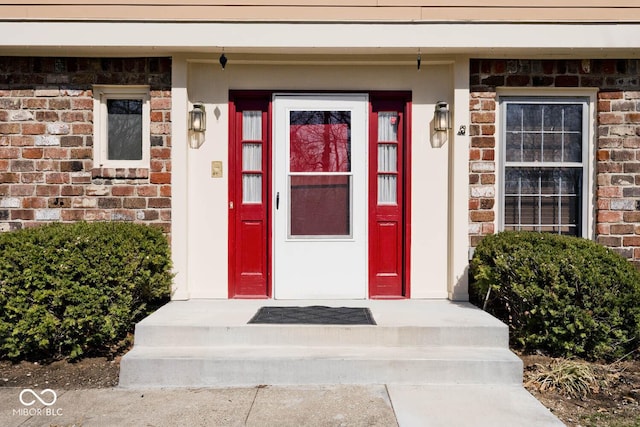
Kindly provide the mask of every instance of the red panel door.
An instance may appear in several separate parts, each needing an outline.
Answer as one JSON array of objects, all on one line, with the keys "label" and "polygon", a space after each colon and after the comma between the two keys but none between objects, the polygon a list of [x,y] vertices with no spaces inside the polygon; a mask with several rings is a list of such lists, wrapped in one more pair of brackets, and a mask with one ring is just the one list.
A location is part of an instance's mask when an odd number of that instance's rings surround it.
[{"label": "red panel door", "polygon": [[229,197],[229,298],[267,298],[270,294],[270,248],[269,195],[270,135],[270,94],[241,92],[232,92],[230,98]]},{"label": "red panel door", "polygon": [[409,146],[408,137],[410,94],[397,94],[375,93],[371,95],[370,125],[369,204],[369,297],[374,298],[409,298],[408,278],[409,262],[409,246],[408,219],[409,207],[408,188]]}]

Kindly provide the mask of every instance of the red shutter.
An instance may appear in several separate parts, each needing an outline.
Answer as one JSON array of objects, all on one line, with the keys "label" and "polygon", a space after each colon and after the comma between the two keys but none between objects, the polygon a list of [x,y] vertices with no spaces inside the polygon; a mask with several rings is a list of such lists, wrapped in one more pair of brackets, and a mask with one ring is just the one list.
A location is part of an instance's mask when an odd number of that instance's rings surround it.
[{"label": "red shutter", "polygon": [[[230,119],[229,138],[230,143],[229,152],[229,298],[267,298],[270,294],[270,251],[269,238],[270,234],[269,209],[270,194],[269,189],[269,167],[271,154],[270,139],[270,115],[269,111],[270,99],[269,94],[232,92],[230,97],[229,110]],[[243,139],[243,113],[246,111],[260,112],[262,124],[259,138]],[[243,146],[249,144],[254,148],[261,147],[261,159],[258,165],[246,166],[243,162]],[[258,190],[253,192],[253,200],[247,201],[243,189],[243,178],[250,177],[261,180],[261,194],[257,197]]]},{"label": "red shutter", "polygon": [[[398,298],[409,297],[408,281],[409,275],[409,234],[408,229],[409,197],[408,174],[409,146],[408,141],[410,94],[399,94],[371,93],[370,124],[369,213],[369,298]],[[380,115],[386,116],[385,127],[395,127],[395,134],[392,138],[379,127]],[[379,194],[379,180],[392,182],[386,186],[389,191]],[[386,150],[396,155],[379,155]],[[381,157],[385,157],[380,165]]]}]

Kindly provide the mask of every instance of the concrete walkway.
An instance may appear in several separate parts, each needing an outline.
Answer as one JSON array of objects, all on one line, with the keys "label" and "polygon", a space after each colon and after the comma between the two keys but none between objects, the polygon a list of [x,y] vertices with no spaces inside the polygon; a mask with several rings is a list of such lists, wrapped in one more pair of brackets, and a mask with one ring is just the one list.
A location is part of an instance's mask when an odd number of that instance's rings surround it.
[{"label": "concrete walkway", "polygon": [[[122,427],[127,426],[254,426],[258,427],[343,426],[433,426],[472,427],[563,426],[561,422],[520,386],[450,385],[369,385],[361,386],[337,385],[331,386],[263,386],[250,388],[190,389],[120,389],[55,390],[55,402],[48,407],[36,400],[33,393],[15,388],[0,388],[0,426],[12,427],[23,426],[102,426]],[[37,389],[36,393],[47,405],[53,401],[54,394]]]}]

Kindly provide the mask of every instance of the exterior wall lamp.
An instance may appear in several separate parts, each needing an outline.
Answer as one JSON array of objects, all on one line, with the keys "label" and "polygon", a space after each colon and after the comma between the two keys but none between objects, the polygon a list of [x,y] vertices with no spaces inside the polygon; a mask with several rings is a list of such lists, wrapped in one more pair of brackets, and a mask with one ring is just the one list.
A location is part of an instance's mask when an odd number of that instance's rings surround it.
[{"label": "exterior wall lamp", "polygon": [[192,148],[199,148],[204,142],[204,136],[206,129],[206,113],[204,105],[201,103],[195,103],[193,109],[189,113],[189,146]]},{"label": "exterior wall lamp", "polygon": [[447,142],[449,130],[451,129],[451,117],[447,102],[441,101],[437,101],[435,108],[433,122],[433,129],[434,131],[431,142],[432,147],[437,148],[442,147]]}]

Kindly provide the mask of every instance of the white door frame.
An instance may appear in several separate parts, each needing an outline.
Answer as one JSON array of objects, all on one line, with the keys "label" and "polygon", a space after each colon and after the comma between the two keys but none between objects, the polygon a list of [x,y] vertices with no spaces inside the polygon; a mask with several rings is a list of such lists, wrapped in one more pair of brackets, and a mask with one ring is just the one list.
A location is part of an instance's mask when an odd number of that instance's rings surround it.
[{"label": "white door frame", "polygon": [[[275,299],[365,299],[367,294],[368,260],[368,94],[273,94],[273,187],[272,191],[273,203],[273,294]],[[350,139],[350,174],[351,178],[350,193],[350,235],[340,236],[292,236],[290,232],[290,174],[289,150],[290,144],[289,119],[291,111],[350,111],[351,118]]]}]

